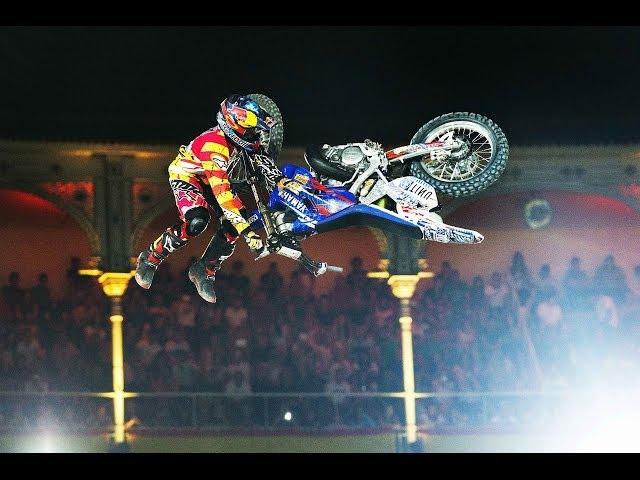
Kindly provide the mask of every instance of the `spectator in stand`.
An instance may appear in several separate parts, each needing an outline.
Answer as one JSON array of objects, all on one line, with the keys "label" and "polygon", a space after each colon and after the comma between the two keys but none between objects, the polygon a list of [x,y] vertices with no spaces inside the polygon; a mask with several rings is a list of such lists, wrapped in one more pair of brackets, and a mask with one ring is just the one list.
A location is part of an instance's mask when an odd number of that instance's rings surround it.
[{"label": "spectator in stand", "polygon": [[517,250],[513,255],[508,277],[507,282],[514,293],[521,289],[526,289],[531,290],[533,286],[532,276],[525,262],[523,253]]},{"label": "spectator in stand", "polygon": [[492,328],[502,321],[506,321],[507,325],[513,320],[509,317],[509,313],[512,306],[512,292],[508,283],[503,280],[502,273],[497,271],[492,273],[488,283],[485,288],[485,295],[487,299],[488,310],[487,319]]},{"label": "spectator in stand", "polygon": [[595,312],[595,319],[599,327],[607,331],[618,328],[620,323],[618,308],[614,300],[610,296],[604,295],[600,295],[596,297],[594,314]]},{"label": "spectator in stand", "polygon": [[147,313],[148,317],[153,319],[156,328],[162,328],[163,324],[168,324],[172,319],[172,312],[166,307],[164,296],[160,293],[153,293],[147,309]]},{"label": "spectator in stand", "polygon": [[36,368],[37,362],[45,357],[45,352],[38,339],[37,330],[36,326],[24,327],[15,346],[15,353],[17,357],[29,371],[33,372]]},{"label": "spectator in stand", "polygon": [[235,373],[240,371],[246,380],[250,382],[251,378],[250,373],[250,365],[248,361],[248,355],[245,347],[235,346],[231,353],[231,358],[227,366],[227,372],[230,377]]},{"label": "spectator in stand", "polygon": [[198,367],[194,360],[193,352],[190,350],[179,350],[175,352],[172,373],[173,378],[175,378],[176,384],[179,390],[184,391],[192,390],[197,378],[198,371]]},{"label": "spectator in stand", "polygon": [[248,394],[252,393],[251,387],[246,377],[239,371],[235,371],[231,376],[225,387],[225,394],[238,395]]},{"label": "spectator in stand", "polygon": [[449,261],[442,261],[440,270],[435,276],[435,281],[437,281],[441,284],[445,283],[450,279],[453,274],[453,269]]},{"label": "spectator in stand", "polygon": [[375,329],[379,329],[388,323],[393,323],[398,317],[398,306],[394,298],[388,295],[382,295],[377,298],[377,301],[373,302],[372,322]]},{"label": "spectator in stand", "polygon": [[503,279],[502,273],[496,271],[491,274],[489,281],[486,285],[485,290],[485,296],[490,309],[502,309],[509,301],[510,287]]},{"label": "spectator in stand", "polygon": [[557,281],[551,276],[551,268],[549,264],[543,264],[540,268],[538,274],[538,278],[535,284],[534,305],[549,297],[559,295],[559,291]]},{"label": "spectator in stand", "polygon": [[542,363],[541,368],[544,373],[549,372],[552,365],[558,364],[567,353],[562,347],[563,321],[563,312],[557,296],[551,296],[537,305],[535,312],[537,319],[537,325],[535,330],[532,334],[534,338],[534,347]]},{"label": "spectator in stand", "polygon": [[356,290],[353,294],[351,301],[345,308],[345,312],[352,326],[362,326],[367,322],[369,313],[370,306],[368,300],[363,292]]},{"label": "spectator in stand", "polygon": [[66,388],[77,386],[79,372],[76,367],[80,364],[81,353],[76,344],[66,335],[61,335],[52,348],[52,365],[59,383],[63,382]]},{"label": "spectator in stand", "polygon": [[593,282],[595,290],[597,294],[604,294],[612,297],[616,302],[621,303],[625,300],[629,290],[626,277],[623,271],[615,262],[613,255],[608,255],[600,266],[596,269]]},{"label": "spectator in stand", "polygon": [[148,318],[147,314],[149,299],[144,289],[136,288],[137,282],[132,278],[123,299],[123,306],[128,323],[130,323],[137,327],[143,324]]},{"label": "spectator in stand", "polygon": [[571,258],[569,266],[562,279],[562,286],[564,291],[565,303],[568,308],[572,310],[583,309],[586,307],[586,301],[590,291],[590,280],[588,274],[581,267],[581,259],[575,256]]},{"label": "spectator in stand", "polygon": [[2,294],[3,300],[11,313],[15,315],[19,315],[21,317],[24,313],[26,309],[25,292],[20,286],[20,276],[18,272],[10,272],[8,279],[8,284],[2,288]]},{"label": "spectator in stand", "polygon": [[223,307],[217,303],[213,304],[206,302],[200,308],[196,322],[197,324],[197,330],[192,336],[192,341],[199,348],[206,346],[211,346],[211,342],[216,342],[226,344],[227,333],[227,329],[223,315]]},{"label": "spectator in stand", "polygon": [[50,290],[48,286],[48,277],[47,273],[43,272],[38,275],[38,283],[31,290],[31,301],[38,307],[38,311],[42,312],[50,310],[52,305],[51,294]]},{"label": "spectator in stand", "polygon": [[164,352],[171,354],[178,351],[187,352],[191,351],[190,345],[186,338],[186,336],[183,328],[175,328],[168,331],[167,339],[164,346]]},{"label": "spectator in stand", "polygon": [[[340,398],[347,391],[402,391],[402,363],[397,304],[385,282],[368,279],[360,261],[356,258],[348,275],[335,277],[334,289],[315,297],[315,277],[298,268],[285,288],[275,265],[261,278],[260,289],[249,289],[248,297],[237,294],[247,285],[240,267],[220,284],[220,303],[206,305],[188,300],[193,296],[192,285],[173,282],[167,265],[151,293],[132,285],[125,298],[125,376],[132,391],[200,390],[221,392],[274,391],[337,392],[339,420],[344,424],[388,425],[401,417],[387,403]],[[560,285],[555,285],[549,268],[542,266],[533,287],[522,254],[516,252],[508,275],[475,276],[469,287],[449,262],[443,262],[442,269],[416,303],[413,322],[416,384],[419,390],[531,389],[540,385],[535,376],[559,386],[575,384],[599,358],[609,366],[596,374],[615,384],[630,383],[640,350],[640,266],[635,269],[626,303],[619,293],[627,290],[625,277],[611,257],[601,265],[596,276],[599,288],[590,288],[588,275],[573,257]],[[86,277],[60,301],[51,297],[46,277],[21,297],[18,277],[14,276],[2,295],[25,307],[13,312],[6,306],[0,324],[0,390],[106,390],[110,387],[111,351],[107,317],[109,306],[95,279]],[[483,421],[476,404],[471,401],[420,402],[420,419],[445,425],[475,425]],[[234,426],[254,421],[243,409],[259,406],[254,401],[237,404],[225,413],[222,400],[203,405],[197,417],[226,426],[228,416]],[[306,425],[320,427],[334,423],[335,404],[325,398],[289,406],[315,415],[293,414]],[[188,418],[170,402],[160,402],[147,411],[137,407],[136,415],[149,425],[184,425]],[[56,413],[60,419],[88,423],[101,416],[81,409],[65,408]],[[511,402],[486,413],[497,422],[512,422],[518,415]],[[21,426],[30,418],[28,414],[0,409],[4,423]],[[575,299],[581,299],[580,310],[573,308]],[[255,420],[262,422],[260,407]]]},{"label": "spectator in stand", "polygon": [[634,268],[632,277],[631,284],[629,288],[630,297],[640,299],[640,265],[636,265]]},{"label": "spectator in stand", "polygon": [[[171,270],[171,263],[163,262],[160,267],[158,267],[156,274],[154,277],[154,287],[153,291],[161,294],[164,300],[170,305],[173,300],[178,296],[183,293],[176,282],[173,274]],[[187,294],[192,292],[183,292]]]},{"label": "spectator in stand", "polygon": [[463,309],[466,307],[466,300],[468,293],[468,285],[461,279],[459,271],[454,269],[451,274],[450,278],[444,283],[443,297],[448,301],[450,306],[452,309],[452,314],[457,317],[461,317]]},{"label": "spectator in stand", "polygon": [[157,337],[157,333],[152,332],[151,324],[145,323],[143,326],[140,338],[136,343],[135,349],[143,367],[148,367],[163,348],[158,341]]},{"label": "spectator in stand", "polygon": [[232,398],[225,400],[227,417],[229,418],[233,425],[248,425],[251,414],[251,403],[250,399],[241,396],[252,393],[251,385],[245,376],[240,372],[236,370],[231,376],[225,387],[224,391],[227,395],[240,396],[239,398]]},{"label": "spectator in stand", "polygon": [[184,293],[180,298],[173,303],[172,307],[173,313],[179,325],[186,329],[191,329],[195,327],[196,323],[196,319],[198,312],[193,296]]},{"label": "spectator in stand", "polygon": [[332,395],[331,400],[335,407],[335,420],[339,425],[349,418],[349,403],[348,398],[344,394],[352,393],[352,389],[348,379],[348,375],[346,370],[342,369],[338,369],[335,374],[335,378],[330,380],[326,385],[325,392]]},{"label": "spectator in stand", "polygon": [[248,311],[243,303],[243,299],[238,295],[234,295],[231,299],[228,306],[224,310],[224,319],[229,329],[229,333],[234,336],[237,335],[246,336],[248,333]]},{"label": "spectator in stand", "polygon": [[317,303],[314,314],[317,321],[320,326],[327,327],[331,327],[334,322],[335,312],[328,295],[321,294]]},{"label": "spectator in stand", "polygon": [[563,313],[557,295],[550,295],[539,303],[536,308],[536,312],[537,316],[540,321],[540,325],[543,329],[547,328],[554,329],[560,327],[562,321]]},{"label": "spectator in stand", "polygon": [[72,257],[70,261],[70,265],[66,272],[66,276],[70,286],[73,288],[79,285],[82,281],[82,277],[79,272],[81,268],[81,261],[79,257]]},{"label": "spectator in stand", "polygon": [[485,282],[482,276],[477,275],[473,279],[470,287],[468,292],[470,308],[478,315],[485,311],[488,307],[488,301],[485,293],[486,289]]},{"label": "spectator in stand", "polygon": [[270,262],[268,269],[260,278],[261,286],[266,292],[269,297],[275,297],[279,295],[284,285],[284,281],[283,277],[278,270],[278,266],[276,262]]},{"label": "spectator in stand", "polygon": [[297,270],[293,271],[290,280],[288,290],[288,296],[290,301],[298,303],[302,305],[315,303],[315,276],[302,267],[299,267]]},{"label": "spectator in stand", "polygon": [[244,270],[244,263],[238,260],[233,262],[232,267],[232,271],[229,277],[229,283],[230,287],[236,291],[240,295],[244,298],[248,298],[251,285],[249,277],[245,275]]},{"label": "spectator in stand", "polygon": [[353,257],[350,263],[350,270],[346,277],[346,281],[347,285],[354,289],[358,289],[365,288],[368,283],[367,271],[363,267],[363,262],[362,258],[358,257]]}]

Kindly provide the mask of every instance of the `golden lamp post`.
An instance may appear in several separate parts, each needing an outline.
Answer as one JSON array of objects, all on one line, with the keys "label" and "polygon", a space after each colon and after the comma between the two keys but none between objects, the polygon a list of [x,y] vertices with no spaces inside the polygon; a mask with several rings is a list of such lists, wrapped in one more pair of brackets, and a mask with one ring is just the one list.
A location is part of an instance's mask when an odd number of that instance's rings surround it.
[{"label": "golden lamp post", "polygon": [[382,260],[380,264],[381,271],[371,272],[367,275],[371,278],[387,278],[387,282],[391,287],[393,295],[400,300],[401,311],[399,321],[401,329],[401,340],[404,394],[405,417],[405,423],[407,435],[407,442],[411,444],[417,442],[416,407],[414,365],[412,330],[411,300],[415,292],[417,283],[423,278],[431,278],[434,273],[422,271],[415,274],[390,274],[388,270],[388,260]]},{"label": "golden lamp post", "polygon": [[124,365],[123,358],[123,342],[122,323],[124,319],[121,301],[130,280],[134,272],[123,273],[119,272],[103,272],[95,269],[79,270],[79,274],[98,276],[98,281],[101,285],[104,292],[109,298],[111,303],[111,311],[110,318],[112,329],[112,369],[113,391],[111,395],[113,399],[114,434],[113,439],[117,447],[126,444],[125,419]]}]

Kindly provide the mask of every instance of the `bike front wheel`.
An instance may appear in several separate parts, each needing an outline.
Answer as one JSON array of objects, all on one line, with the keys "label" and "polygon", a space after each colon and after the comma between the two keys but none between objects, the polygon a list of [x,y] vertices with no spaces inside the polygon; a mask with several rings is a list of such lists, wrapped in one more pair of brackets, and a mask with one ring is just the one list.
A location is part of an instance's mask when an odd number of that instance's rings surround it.
[{"label": "bike front wheel", "polygon": [[434,153],[414,160],[410,165],[410,173],[415,176],[430,183],[438,192],[454,197],[473,195],[487,188],[495,182],[505,170],[509,152],[509,146],[505,135],[497,124],[485,116],[466,112],[454,112],[437,117],[420,128],[412,138],[411,144],[435,142],[442,142],[446,145],[456,145],[450,151]]}]

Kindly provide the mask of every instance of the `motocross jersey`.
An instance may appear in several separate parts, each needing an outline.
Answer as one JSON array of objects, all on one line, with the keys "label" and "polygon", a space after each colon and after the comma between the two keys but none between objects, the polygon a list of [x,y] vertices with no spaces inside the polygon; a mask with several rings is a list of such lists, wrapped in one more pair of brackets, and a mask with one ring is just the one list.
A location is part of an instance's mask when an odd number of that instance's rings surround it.
[{"label": "motocross jersey", "polygon": [[199,135],[186,146],[181,146],[178,155],[168,168],[169,177],[170,181],[179,180],[189,183],[197,187],[199,179],[210,186],[214,196],[225,216],[240,234],[250,226],[241,213],[244,208],[242,201],[232,190],[227,171],[230,159],[235,151],[234,145],[228,141],[223,132],[216,126]]}]

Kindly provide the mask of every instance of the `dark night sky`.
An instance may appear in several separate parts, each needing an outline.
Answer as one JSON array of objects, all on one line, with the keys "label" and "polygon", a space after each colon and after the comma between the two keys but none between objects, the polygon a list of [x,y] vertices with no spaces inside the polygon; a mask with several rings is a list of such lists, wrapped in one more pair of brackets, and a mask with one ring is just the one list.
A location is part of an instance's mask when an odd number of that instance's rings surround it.
[{"label": "dark night sky", "polygon": [[0,137],[27,139],[108,140],[184,143],[211,124],[219,101],[230,92],[262,91],[277,100],[286,120],[285,144],[354,141],[369,137],[387,144],[406,142],[421,124],[444,112],[466,110],[486,114],[501,124],[512,144],[640,142],[640,28],[626,27],[409,27],[138,27],[56,27],[0,27]]}]

